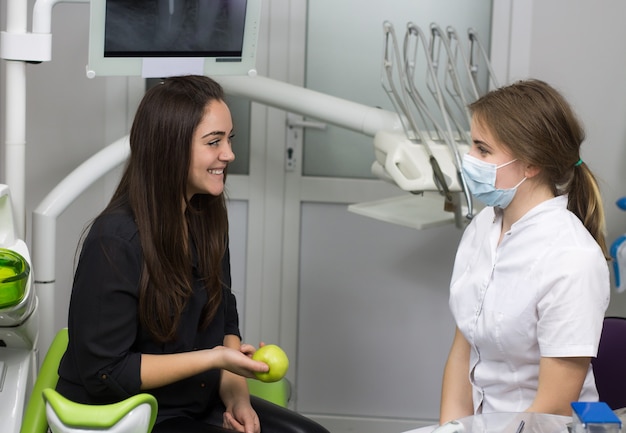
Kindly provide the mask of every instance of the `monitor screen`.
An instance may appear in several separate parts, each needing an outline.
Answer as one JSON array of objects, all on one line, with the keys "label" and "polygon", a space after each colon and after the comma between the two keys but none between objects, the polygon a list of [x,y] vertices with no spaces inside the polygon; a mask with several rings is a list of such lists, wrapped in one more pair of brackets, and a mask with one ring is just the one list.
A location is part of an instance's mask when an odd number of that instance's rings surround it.
[{"label": "monitor screen", "polygon": [[261,0],[91,0],[88,77],[118,75],[153,77],[157,78],[191,73],[209,75],[238,74],[254,74]]}]

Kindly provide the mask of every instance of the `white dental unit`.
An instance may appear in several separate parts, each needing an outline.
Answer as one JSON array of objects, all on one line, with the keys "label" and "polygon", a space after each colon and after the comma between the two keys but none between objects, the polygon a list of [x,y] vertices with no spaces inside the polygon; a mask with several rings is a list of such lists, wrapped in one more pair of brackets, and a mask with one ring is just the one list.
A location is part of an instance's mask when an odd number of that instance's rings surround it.
[{"label": "white dental unit", "polygon": [[37,364],[37,339],[39,325],[37,307],[37,299],[34,288],[30,254],[25,242],[18,237],[9,188],[5,185],[0,185],[0,430],[12,433],[19,431],[24,407],[36,378]]},{"label": "white dental unit", "polygon": [[[142,52],[116,57],[104,56],[106,0],[91,0],[90,51],[86,73],[89,78],[111,75],[133,75],[152,77],[190,73],[209,74],[221,83],[228,94],[241,95],[262,103],[340,126],[373,137],[376,158],[371,171],[382,179],[412,193],[437,192],[441,195],[436,213],[449,212],[458,227],[463,227],[474,213],[471,197],[466,191],[460,169],[461,156],[469,147],[469,117],[464,106],[487,90],[480,88],[477,72],[484,74],[497,86],[487,56],[475,32],[471,28],[463,38],[452,28],[443,29],[434,24],[425,31],[409,22],[400,42],[391,23],[383,22],[381,36],[385,41],[381,81],[397,112],[374,108],[257,75],[254,66],[260,7],[260,0],[250,0],[237,2],[246,11],[242,47],[236,55],[238,62],[216,55],[187,53],[173,57],[155,57]],[[18,347],[16,352],[0,346],[0,431],[10,433],[19,432],[22,410],[36,376],[37,350],[46,351],[56,331],[52,329],[55,271],[56,219],[83,191],[126,159],[129,151],[127,137],[123,137],[88,159],[52,190],[34,211],[31,246],[33,271],[26,276],[25,295],[18,305],[0,306],[0,331],[6,347]],[[0,185],[0,247],[18,252],[30,266],[31,261],[28,249],[21,239],[25,232],[24,198],[25,146],[25,64],[51,61],[51,9],[58,3],[83,3],[89,0],[37,0],[33,9],[32,32],[27,31],[27,1],[7,0],[7,28],[0,37],[0,58],[6,61],[6,105],[13,108],[6,113],[6,185]],[[354,212],[389,220],[389,211],[366,204],[349,206]],[[418,68],[427,70],[428,83],[416,83],[415,72]],[[404,200],[390,203],[392,213],[406,204]],[[11,405],[6,403],[16,395],[18,399]],[[13,374],[11,368],[17,368],[20,374]],[[20,310],[19,318],[12,313]],[[13,360],[18,352],[20,361]]]}]

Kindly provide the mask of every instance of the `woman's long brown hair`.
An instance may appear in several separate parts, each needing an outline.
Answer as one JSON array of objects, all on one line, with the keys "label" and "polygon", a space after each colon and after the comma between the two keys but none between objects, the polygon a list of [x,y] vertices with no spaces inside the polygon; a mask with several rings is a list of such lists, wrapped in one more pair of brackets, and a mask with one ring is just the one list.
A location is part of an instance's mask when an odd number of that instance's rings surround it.
[{"label": "woman's long brown hair", "polygon": [[[187,201],[186,192],[193,134],[210,102],[224,99],[222,87],[210,78],[201,76],[186,76],[169,78],[149,89],[139,105],[130,133],[131,154],[118,187],[104,212],[123,206],[130,206],[139,231],[144,261],[139,290],[139,318],[142,325],[159,342],[171,341],[175,336],[182,312],[192,292],[192,259],[190,237],[197,251],[199,271],[203,277],[208,295],[202,327],[208,326],[222,300],[222,261],[227,248],[228,221],[224,195],[197,194]],[[184,215],[182,203],[186,203]]]}]

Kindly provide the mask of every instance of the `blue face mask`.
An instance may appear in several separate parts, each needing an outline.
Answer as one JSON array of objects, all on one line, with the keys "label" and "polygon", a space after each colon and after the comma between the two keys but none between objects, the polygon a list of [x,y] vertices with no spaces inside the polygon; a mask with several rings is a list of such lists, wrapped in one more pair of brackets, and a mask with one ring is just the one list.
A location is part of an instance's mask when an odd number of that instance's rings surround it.
[{"label": "blue face mask", "polygon": [[495,164],[484,162],[466,153],[463,158],[462,170],[468,187],[473,196],[488,206],[496,206],[504,209],[508,206],[514,197],[518,187],[526,180],[526,176],[517,185],[512,188],[504,189],[499,189],[495,187],[497,169],[504,167],[516,161],[515,159],[499,166]]}]

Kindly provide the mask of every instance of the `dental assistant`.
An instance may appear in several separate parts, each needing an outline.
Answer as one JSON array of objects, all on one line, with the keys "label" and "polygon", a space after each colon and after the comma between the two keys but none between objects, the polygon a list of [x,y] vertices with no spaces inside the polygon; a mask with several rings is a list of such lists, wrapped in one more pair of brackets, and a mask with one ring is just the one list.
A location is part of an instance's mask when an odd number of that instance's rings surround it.
[{"label": "dental assistant", "polygon": [[450,287],[449,305],[456,323],[456,331],[444,370],[439,423],[479,413],[527,411],[570,416],[572,401],[598,401],[598,395],[590,359],[596,356],[605,312],[609,301],[610,285],[604,229],[603,207],[596,179],[579,154],[584,132],[569,104],[553,87],[539,80],[526,80],[492,91],[470,105],[472,146],[463,161],[463,172],[472,195],[486,205],[465,230],[456,255]]}]

